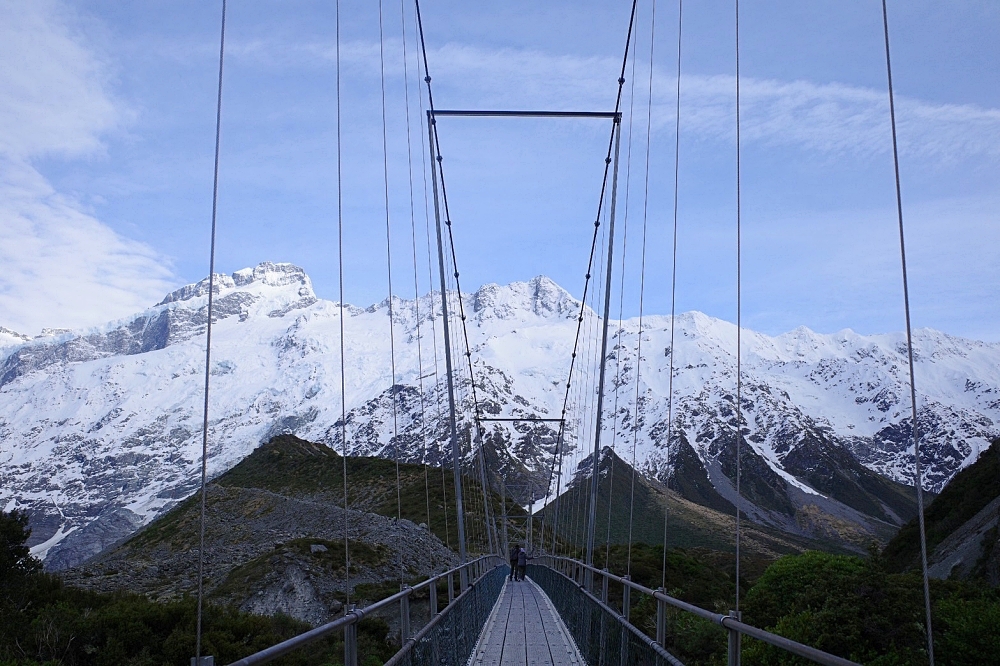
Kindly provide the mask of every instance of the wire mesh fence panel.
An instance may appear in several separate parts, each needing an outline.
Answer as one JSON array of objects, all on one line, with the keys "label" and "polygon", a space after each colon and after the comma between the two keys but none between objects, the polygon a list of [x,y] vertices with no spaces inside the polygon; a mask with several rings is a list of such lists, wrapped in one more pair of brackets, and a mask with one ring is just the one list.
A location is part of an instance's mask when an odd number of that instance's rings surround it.
[{"label": "wire mesh fence panel", "polygon": [[493,569],[468,589],[467,593],[460,596],[449,610],[436,620],[427,632],[422,632],[411,648],[398,663],[410,666],[465,666],[475,648],[480,634],[496,603],[510,568],[501,566]]},{"label": "wire mesh fence panel", "polygon": [[529,565],[527,571],[529,577],[543,589],[552,602],[577,645],[581,655],[589,666],[662,666],[681,663],[654,644],[654,641],[624,620],[618,613],[600,603],[569,578],[548,567],[540,565]]}]

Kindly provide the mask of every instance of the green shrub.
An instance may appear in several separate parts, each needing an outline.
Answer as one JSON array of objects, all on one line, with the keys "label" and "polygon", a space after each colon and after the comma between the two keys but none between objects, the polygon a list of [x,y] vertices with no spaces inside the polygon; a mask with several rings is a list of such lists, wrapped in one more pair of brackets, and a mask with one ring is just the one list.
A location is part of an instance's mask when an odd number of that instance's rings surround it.
[{"label": "green shrub", "polygon": [[[918,575],[886,573],[883,560],[877,554],[867,559],[814,552],[780,558],[760,578],[745,598],[743,620],[791,639],[861,663],[880,666],[927,664],[922,578]],[[1000,597],[995,590],[983,589],[961,582],[931,580],[932,616],[937,661],[956,666],[999,662],[1000,649]],[[808,663],[757,641],[746,641],[744,663],[776,665]]]}]

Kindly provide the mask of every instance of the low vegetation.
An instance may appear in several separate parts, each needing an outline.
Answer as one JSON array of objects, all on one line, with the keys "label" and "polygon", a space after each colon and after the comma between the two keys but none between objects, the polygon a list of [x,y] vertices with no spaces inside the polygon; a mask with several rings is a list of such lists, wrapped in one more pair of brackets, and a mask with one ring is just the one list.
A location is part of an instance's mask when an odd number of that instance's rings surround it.
[{"label": "low vegetation", "polygon": [[[29,533],[26,514],[0,512],[0,666],[122,666],[174,666],[188,663],[195,650],[196,602],[191,597],[167,603],[153,602],[141,595],[125,593],[103,594],[65,587],[57,577],[42,572],[38,560],[31,557],[25,545]],[[285,616],[263,617],[209,605],[203,617],[203,654],[215,655],[217,665],[231,662],[305,631],[310,626]],[[383,663],[397,649],[386,641],[390,629],[383,620],[370,619],[359,625],[359,653],[365,656],[365,666]],[[305,666],[342,663],[343,646],[340,634],[275,662],[290,666]]]},{"label": "low vegetation", "polygon": [[[746,621],[792,639],[870,666],[927,664],[922,578],[914,573],[887,573],[885,559],[874,550],[868,559],[811,552],[778,560],[764,573],[748,593],[743,608]],[[936,661],[953,666],[994,663],[1000,651],[1000,594],[997,590],[958,581],[931,580],[932,612]],[[806,663],[763,644],[749,640],[744,660],[748,664],[789,664]]]},{"label": "low vegetation", "polygon": [[[400,463],[377,457],[347,456],[346,469],[349,484],[348,507],[393,518],[398,516],[418,524],[424,523],[443,542],[454,549],[458,541],[456,510],[451,470],[420,464]],[[262,489],[289,496],[313,496],[343,507],[345,459],[331,448],[287,434],[276,436],[214,482],[224,486]],[[462,480],[465,490],[464,505],[469,531],[467,540],[471,550],[486,550],[488,538],[481,528],[485,524],[483,494],[478,480],[467,476]],[[494,492],[490,498],[491,509],[495,515],[501,511],[500,499]]]},{"label": "low vegetation", "polygon": [[[941,492],[927,507],[925,513],[925,523],[928,554],[947,537],[982,510],[1000,495],[1000,439],[996,439],[976,462],[957,473]],[[914,519],[904,525],[886,547],[885,552],[886,563],[890,570],[899,572],[920,567],[920,546],[918,521]],[[985,543],[992,545],[997,540],[995,531]],[[983,553],[985,561],[994,555],[990,549]],[[982,575],[981,571],[973,572]]]},{"label": "low vegetation", "polygon": [[[927,662],[922,580],[918,574],[888,572],[886,559],[874,548],[867,558],[811,551],[785,556],[771,563],[749,556],[741,565],[741,610],[745,622],[859,663],[877,666],[921,666]],[[595,564],[620,574],[629,572],[633,581],[655,590],[662,585],[670,596],[724,615],[734,607],[735,558],[732,554],[700,549],[669,549],[664,560],[662,547],[633,544],[631,551],[623,545],[595,551]],[[931,580],[931,590],[936,662],[960,666],[1000,662],[1000,590],[961,581]],[[668,610],[667,648],[689,666],[720,666],[726,663],[727,641],[725,632],[718,626],[678,610]],[[747,637],[743,645],[743,663],[749,666],[795,665],[810,663]],[[656,631],[656,602],[647,595],[632,595],[631,622],[653,638]],[[609,585],[609,604],[620,609],[622,598],[620,585]]]},{"label": "low vegetation", "polygon": [[[883,553],[873,548],[867,557],[810,551],[779,557],[744,551],[739,584],[744,622],[869,666],[915,666],[927,663],[922,580],[911,566],[915,548],[911,525]],[[132,593],[103,594],[64,586],[59,578],[44,573],[25,545],[30,533],[26,514],[0,512],[0,666],[78,666],[187,664],[195,649],[196,602],[192,597],[159,603]],[[671,596],[721,614],[734,607],[736,583],[734,554],[702,548],[669,548],[638,543],[597,548],[594,563],[653,589],[663,587]],[[938,663],[959,666],[1000,662],[1000,590],[970,580],[930,581],[935,649]],[[303,483],[301,474],[315,475],[305,488],[334,496],[342,480],[343,458],[301,440],[287,439],[262,448],[217,482],[287,491],[286,483]],[[228,663],[304,631],[308,625],[285,616],[264,617],[210,605],[204,617],[203,653],[215,655],[218,664]],[[994,498],[1000,473],[1000,446],[994,446],[979,463],[958,476],[927,510],[928,537],[932,547]],[[668,611],[667,647],[688,666],[714,666],[726,663],[726,635],[718,626],[680,611]],[[348,459],[349,474],[367,489],[350,503],[364,510],[396,514],[395,465],[390,460]],[[401,465],[403,515],[415,521],[427,521],[426,467]],[[382,664],[395,650],[385,620],[367,619],[358,630],[364,666]],[[291,539],[274,547],[318,559],[334,576],[343,563],[343,542],[312,539]],[[339,634],[275,663],[298,666],[342,663],[343,647]],[[807,663],[758,641],[744,638],[743,662],[749,666]],[[446,485],[432,486],[430,526],[445,539],[455,539],[453,519],[445,529]],[[650,596],[632,595],[631,622],[651,636],[655,636],[656,604]],[[351,543],[352,556],[358,564],[377,565],[391,555],[382,547]],[[177,538],[185,531],[176,519],[163,521],[138,537],[154,541]],[[235,571],[227,585],[239,586],[268,566],[264,556]],[[370,583],[355,592],[374,599],[395,591],[395,585]],[[609,586],[609,602],[620,609],[623,595],[619,585]],[[442,605],[447,594],[441,587],[438,596]],[[313,553],[316,544],[327,550]]]}]

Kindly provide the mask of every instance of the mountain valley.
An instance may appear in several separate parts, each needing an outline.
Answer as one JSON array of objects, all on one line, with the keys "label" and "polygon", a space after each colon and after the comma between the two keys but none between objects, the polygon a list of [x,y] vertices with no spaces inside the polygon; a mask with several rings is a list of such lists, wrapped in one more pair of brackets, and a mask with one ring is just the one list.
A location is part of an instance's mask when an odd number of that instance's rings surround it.
[{"label": "mountain valley", "polygon": [[[124,539],[192,494],[199,483],[207,292],[207,280],[177,290],[135,317],[83,332],[56,331],[32,340],[3,330],[0,355],[0,507],[31,512],[33,550],[51,570],[73,567]],[[209,477],[219,477],[276,435],[289,434],[342,451],[346,432],[348,454],[438,466],[450,464],[439,293],[393,301],[395,379],[391,373],[388,301],[364,309],[344,304],[346,419],[341,414],[339,333],[341,306],[317,297],[305,272],[293,265],[266,263],[216,278],[209,423]],[[743,437],[741,510],[756,525],[808,543],[831,540],[856,551],[872,540],[884,543],[914,512],[905,347],[903,335],[818,334],[802,328],[774,338],[744,329],[742,361]],[[691,311],[676,317],[675,344],[670,348],[670,317],[648,316],[611,323],[602,447],[690,505],[732,516],[736,499],[735,326]],[[585,390],[572,392],[561,451],[556,424],[536,419],[559,417],[580,303],[552,281],[540,276],[528,282],[484,286],[464,298],[480,417],[521,420],[483,421],[484,453],[495,478],[505,477],[517,503],[540,510],[559,488],[589,469],[594,433],[586,411],[594,396]],[[920,440],[926,490],[937,493],[958,471],[974,462],[1000,432],[1000,346],[922,329],[914,332]],[[464,463],[471,471],[476,433],[468,371],[457,380]],[[587,345],[573,377],[574,386],[593,387],[598,359]],[[582,308],[590,332],[598,320],[590,308]],[[668,392],[670,359],[674,367],[672,405]]]}]

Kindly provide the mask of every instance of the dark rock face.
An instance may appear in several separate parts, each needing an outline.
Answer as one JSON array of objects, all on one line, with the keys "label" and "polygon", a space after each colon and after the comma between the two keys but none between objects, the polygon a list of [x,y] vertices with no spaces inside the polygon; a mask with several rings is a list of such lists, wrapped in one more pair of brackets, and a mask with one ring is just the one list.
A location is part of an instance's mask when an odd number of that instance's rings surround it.
[{"label": "dark rock face", "polygon": [[[928,503],[925,510],[925,521],[929,574],[938,578],[951,578],[978,579],[995,586],[1000,580],[998,575],[1000,519],[1000,438],[974,463],[959,472],[937,497]],[[920,569],[920,544],[917,520],[913,519],[903,526],[883,551],[890,569],[899,571]]]},{"label": "dark rock face", "polygon": [[701,505],[729,514],[735,513],[735,508],[732,503],[722,497],[712,484],[705,469],[694,450],[683,435],[676,440],[674,458],[673,470],[667,482],[668,487],[680,493],[683,497]]},{"label": "dark rock face", "polygon": [[142,523],[141,517],[124,508],[118,508],[90,522],[72,533],[50,550],[45,561],[46,569],[55,571],[69,568],[77,565],[96,555],[117,542],[131,535]]},{"label": "dark rock face", "polygon": [[[401,570],[408,578],[426,576],[449,568],[457,562],[455,554],[427,530],[409,522],[352,510],[346,512],[324,498],[283,496],[266,490],[212,484],[208,488],[205,571],[208,597],[254,612],[268,614],[281,612],[314,624],[329,621],[342,608],[340,600],[348,589],[362,584],[379,585],[388,580],[398,580]],[[128,590],[142,592],[158,599],[174,599],[197,588],[198,500],[197,495],[125,542],[61,574],[69,585],[103,591]],[[353,550],[350,576],[345,575],[343,543],[345,522]],[[324,545],[328,550],[313,553],[311,545]]]}]

